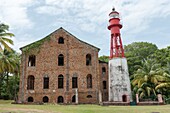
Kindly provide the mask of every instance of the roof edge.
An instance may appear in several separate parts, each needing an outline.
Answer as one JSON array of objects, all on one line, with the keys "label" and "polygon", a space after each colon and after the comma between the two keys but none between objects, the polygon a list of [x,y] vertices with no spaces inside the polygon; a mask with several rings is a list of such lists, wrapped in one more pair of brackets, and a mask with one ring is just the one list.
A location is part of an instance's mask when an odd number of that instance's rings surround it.
[{"label": "roof edge", "polygon": [[67,33],[81,42],[90,46],[97,49],[99,52],[100,50],[101,49],[97,47],[90,44],[86,42],[81,40],[75,36],[71,34],[71,33],[64,29],[64,28],[61,27],[51,33],[45,37],[36,41],[26,45],[20,48],[19,48],[22,52],[22,48],[23,49],[30,46],[35,43],[40,41],[44,40],[55,32],[60,31],[58,30],[63,30]]}]

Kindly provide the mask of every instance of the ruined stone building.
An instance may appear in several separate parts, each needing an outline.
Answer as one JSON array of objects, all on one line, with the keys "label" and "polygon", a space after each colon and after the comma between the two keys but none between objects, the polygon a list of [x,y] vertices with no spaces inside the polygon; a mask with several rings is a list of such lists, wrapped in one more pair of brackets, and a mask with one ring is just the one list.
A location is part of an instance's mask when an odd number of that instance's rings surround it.
[{"label": "ruined stone building", "polygon": [[17,101],[24,103],[62,103],[66,104],[91,103],[98,103],[102,101],[108,101],[108,65],[106,62],[102,62],[98,60],[98,53],[100,49],[94,46],[82,41],[71,34],[63,28],[59,28],[59,29],[50,34],[44,38],[38,41],[28,45],[21,48],[22,53],[21,66],[20,77],[19,100]]}]

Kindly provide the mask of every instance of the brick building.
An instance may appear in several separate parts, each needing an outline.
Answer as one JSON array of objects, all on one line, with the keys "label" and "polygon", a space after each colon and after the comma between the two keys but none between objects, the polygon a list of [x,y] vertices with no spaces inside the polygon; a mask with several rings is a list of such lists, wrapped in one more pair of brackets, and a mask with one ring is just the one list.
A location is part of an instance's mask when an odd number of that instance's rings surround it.
[{"label": "brick building", "polygon": [[46,37],[38,41],[28,45],[21,48],[22,54],[21,64],[20,79],[19,98],[19,102],[25,103],[29,102],[30,103],[43,103],[41,102],[73,104],[77,103],[98,103],[102,101],[108,101],[108,65],[106,62],[102,62],[98,60],[98,53],[100,49],[94,46],[80,40],[71,34],[63,28],[59,28],[59,29],[55,31]]}]

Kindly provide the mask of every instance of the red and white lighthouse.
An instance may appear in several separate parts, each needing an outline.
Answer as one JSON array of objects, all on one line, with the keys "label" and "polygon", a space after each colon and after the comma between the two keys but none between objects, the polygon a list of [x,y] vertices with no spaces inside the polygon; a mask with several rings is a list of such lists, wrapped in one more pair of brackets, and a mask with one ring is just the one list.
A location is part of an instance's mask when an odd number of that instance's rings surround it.
[{"label": "red and white lighthouse", "polygon": [[116,9],[114,8],[113,8],[111,13],[109,15],[110,19],[109,20],[109,24],[108,28],[111,32],[111,36],[110,51],[110,59],[112,59],[114,57],[124,57],[124,52],[121,39],[120,29],[122,28],[122,24],[120,22],[120,17],[118,12],[114,10]]},{"label": "red and white lighthouse", "polygon": [[131,95],[131,91],[129,75],[128,70],[127,60],[124,55],[124,51],[121,38],[120,29],[122,28],[122,24],[120,23],[120,19],[119,14],[116,10],[115,12],[115,8],[113,8],[111,13],[109,15],[110,19],[109,20],[109,24],[108,28],[111,32],[110,54],[109,67],[109,101],[112,102],[123,102],[130,103],[131,99],[132,101]]}]

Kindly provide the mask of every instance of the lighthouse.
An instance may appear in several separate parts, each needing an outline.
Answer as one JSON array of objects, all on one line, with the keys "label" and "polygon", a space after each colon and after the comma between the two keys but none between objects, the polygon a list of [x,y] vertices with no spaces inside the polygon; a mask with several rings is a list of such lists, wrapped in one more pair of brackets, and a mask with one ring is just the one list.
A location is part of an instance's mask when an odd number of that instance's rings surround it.
[{"label": "lighthouse", "polygon": [[131,99],[131,89],[129,76],[128,69],[127,61],[124,55],[124,51],[122,42],[121,37],[120,29],[123,27],[120,21],[120,16],[118,12],[117,12],[114,7],[109,15],[109,23],[108,28],[111,32],[110,45],[110,52],[109,69],[109,101],[112,102],[121,102],[130,103]]}]

